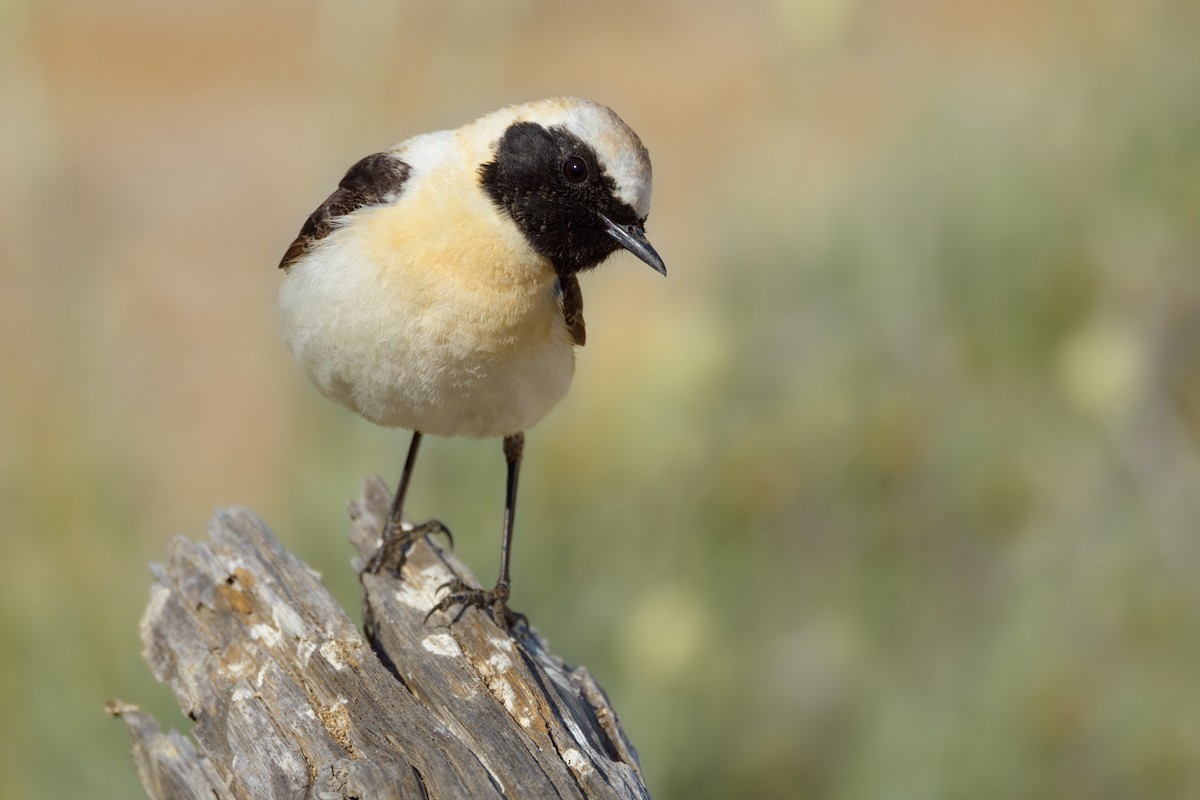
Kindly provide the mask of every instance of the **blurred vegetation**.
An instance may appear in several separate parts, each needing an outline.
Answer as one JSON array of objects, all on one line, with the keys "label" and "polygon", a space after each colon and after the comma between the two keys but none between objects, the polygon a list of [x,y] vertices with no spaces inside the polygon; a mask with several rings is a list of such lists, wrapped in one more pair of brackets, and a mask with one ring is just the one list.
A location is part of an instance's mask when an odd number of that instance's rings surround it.
[{"label": "blurred vegetation", "polygon": [[[613,4],[598,9],[545,3],[222,3],[201,7],[10,0],[0,14],[0,418],[0,797],[139,796],[123,730],[101,713],[108,695],[148,705],[166,723],[185,724],[139,658],[136,623],[147,596],[148,571],[175,530],[199,537],[212,506],[249,504],[357,610],[343,505],[369,471],[396,478],[406,441],[329,406],[298,377],[274,331],[275,263],[300,222],[356,157],[425,129],[454,125],[504,103],[564,91],[608,101],[641,133],[654,156],[657,182],[650,234],[672,270],[666,282],[624,258],[587,278],[589,338],[571,397],[529,436],[514,567],[515,603],[568,659],[588,666],[614,698],[656,797],[972,798],[1200,796],[1200,223],[1200,6],[1182,2],[861,3],[854,0]],[[495,568],[503,471],[499,443],[430,440],[412,488],[412,512],[449,522],[463,556],[486,582]]]}]

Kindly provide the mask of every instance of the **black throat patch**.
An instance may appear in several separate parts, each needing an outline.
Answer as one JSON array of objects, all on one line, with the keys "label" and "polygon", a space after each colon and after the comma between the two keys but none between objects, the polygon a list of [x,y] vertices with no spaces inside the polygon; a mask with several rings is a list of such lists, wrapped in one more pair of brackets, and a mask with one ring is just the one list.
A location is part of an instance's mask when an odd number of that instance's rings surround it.
[{"label": "black throat patch", "polygon": [[[481,185],[492,201],[510,216],[536,251],[549,259],[560,276],[570,276],[595,266],[620,247],[607,232],[601,214],[618,224],[630,225],[642,222],[632,207],[617,198],[615,181],[604,169],[592,147],[565,129],[557,126],[548,128],[533,122],[517,122],[508,127],[498,143],[495,159],[479,167]],[[582,160],[586,168],[586,177],[578,181],[578,164],[575,159]],[[570,179],[571,170],[566,166],[570,158],[575,168],[575,180]]]}]

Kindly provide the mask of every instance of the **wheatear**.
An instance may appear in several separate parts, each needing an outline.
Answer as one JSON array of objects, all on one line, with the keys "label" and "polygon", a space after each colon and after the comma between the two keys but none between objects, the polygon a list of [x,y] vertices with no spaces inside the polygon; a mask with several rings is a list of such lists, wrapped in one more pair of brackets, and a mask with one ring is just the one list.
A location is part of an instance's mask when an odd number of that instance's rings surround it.
[{"label": "wheatear", "polygon": [[593,268],[622,247],[664,275],[667,269],[643,231],[652,196],[649,154],[635,133],[608,107],[576,98],[554,98],[498,110],[458,129],[420,135],[356,162],[326,201],[308,218],[280,263],[286,274],[278,298],[285,338],[294,356],[323,395],[381,426],[412,429],[413,437],[383,537],[385,545],[409,542],[441,527],[437,521],[414,527],[403,521],[403,504],[422,434],[503,438],[507,477],[499,580],[491,592],[469,591],[459,584],[434,609],[463,605],[490,607],[498,624],[511,625],[509,561],[518,478],[525,430],[540,420],[566,395],[574,372],[574,349],[586,340],[578,273]]}]

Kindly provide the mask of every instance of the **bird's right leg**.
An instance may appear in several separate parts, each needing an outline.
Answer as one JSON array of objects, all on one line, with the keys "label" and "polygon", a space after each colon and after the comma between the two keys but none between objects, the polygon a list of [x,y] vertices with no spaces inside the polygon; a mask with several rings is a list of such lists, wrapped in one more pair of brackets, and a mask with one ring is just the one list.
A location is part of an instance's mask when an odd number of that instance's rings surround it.
[{"label": "bird's right leg", "polygon": [[366,571],[375,574],[385,567],[397,577],[406,559],[407,552],[412,543],[426,535],[444,533],[453,547],[453,538],[450,532],[440,521],[432,520],[416,525],[406,521],[403,514],[404,503],[422,436],[421,431],[414,431],[398,487],[387,519],[384,524],[380,546],[367,564]]},{"label": "bird's right leg", "polygon": [[383,533],[385,539],[400,533],[404,529],[403,507],[422,436],[421,431],[414,431],[399,483]]},{"label": "bird's right leg", "polygon": [[483,609],[490,609],[494,620],[502,629],[513,630],[519,625],[528,626],[524,615],[510,610],[507,604],[511,590],[510,572],[509,568],[519,471],[524,449],[524,433],[518,433],[504,437],[503,444],[507,467],[506,494],[502,536],[500,576],[494,589],[487,591],[469,586],[458,576],[441,587],[449,591],[427,613],[426,620],[436,612],[462,607],[453,620],[458,620],[467,607],[474,606]]}]

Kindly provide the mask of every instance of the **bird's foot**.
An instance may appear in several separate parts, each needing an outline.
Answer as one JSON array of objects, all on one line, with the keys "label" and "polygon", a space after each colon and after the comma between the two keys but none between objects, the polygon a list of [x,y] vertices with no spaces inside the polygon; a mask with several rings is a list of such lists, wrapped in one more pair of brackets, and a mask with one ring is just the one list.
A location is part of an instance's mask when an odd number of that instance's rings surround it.
[{"label": "bird's foot", "polygon": [[457,622],[468,607],[475,607],[490,611],[496,624],[505,630],[514,631],[520,628],[528,629],[528,620],[525,615],[508,609],[507,602],[511,590],[507,583],[498,583],[495,588],[489,591],[470,586],[459,578],[455,578],[438,588],[449,590],[429,611],[426,616],[426,622],[437,611],[447,612],[457,606],[459,610],[452,618],[450,623]]},{"label": "bird's foot", "polygon": [[385,569],[395,577],[399,577],[402,568],[407,559],[408,552],[413,543],[428,535],[444,534],[451,548],[454,546],[453,536],[448,528],[438,520],[431,520],[415,525],[403,523],[390,517],[384,527],[381,543],[366,565],[364,572],[376,574]]}]

